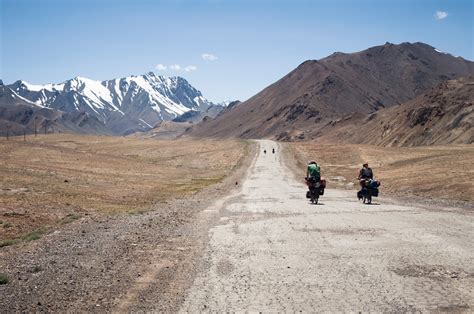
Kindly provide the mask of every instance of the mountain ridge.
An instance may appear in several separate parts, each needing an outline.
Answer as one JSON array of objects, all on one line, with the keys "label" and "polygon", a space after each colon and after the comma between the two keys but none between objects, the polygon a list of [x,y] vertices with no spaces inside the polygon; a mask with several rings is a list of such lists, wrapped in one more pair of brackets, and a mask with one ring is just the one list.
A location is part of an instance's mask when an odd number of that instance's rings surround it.
[{"label": "mountain ridge", "polygon": [[58,132],[92,133],[102,135],[112,135],[111,133],[101,121],[85,112],[79,112],[69,113],[54,109],[41,107],[19,96],[12,90],[4,85],[0,85],[0,134],[4,135],[8,133],[14,135],[19,135],[24,133],[43,132],[51,132],[53,129]]},{"label": "mountain ridge", "polygon": [[295,140],[306,139],[305,135],[324,126],[327,122],[355,113],[368,114],[383,108],[400,104],[414,98],[429,89],[444,81],[474,74],[474,62],[440,52],[433,47],[423,43],[403,43],[398,45],[387,43],[385,45],[377,46],[353,53],[335,53],[319,60],[307,60],[283,77],[267,87],[237,107],[220,115],[215,119],[205,121],[194,127],[189,135],[196,136],[258,138],[271,138],[283,140]]},{"label": "mountain ridge", "polygon": [[158,76],[151,71],[146,74],[102,81],[97,81],[82,77],[78,77],[56,84],[35,85],[19,80],[6,86],[19,96],[41,108],[48,108],[70,113],[79,112],[85,112],[103,122],[112,134],[123,135],[139,131],[145,131],[151,129],[160,122],[173,119],[191,110],[204,111],[214,104],[207,100],[200,91],[195,88],[184,78],[177,76],[172,77]]}]

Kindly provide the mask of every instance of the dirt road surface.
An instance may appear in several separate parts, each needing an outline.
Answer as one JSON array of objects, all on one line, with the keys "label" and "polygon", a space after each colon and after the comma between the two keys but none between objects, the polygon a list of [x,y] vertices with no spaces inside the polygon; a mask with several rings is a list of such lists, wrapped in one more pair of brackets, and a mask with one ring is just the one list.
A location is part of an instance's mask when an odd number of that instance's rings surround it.
[{"label": "dirt road surface", "polygon": [[[181,308],[181,312],[210,311],[357,311],[388,312],[419,311],[474,311],[474,212],[453,208],[431,208],[421,205],[408,205],[382,198],[371,205],[364,205],[357,201],[354,192],[328,189],[318,205],[311,205],[305,198],[305,186],[296,180],[282,161],[279,145],[270,141],[260,141],[259,153],[239,191],[202,213],[215,218],[216,222],[209,232],[209,243],[202,257],[201,268],[186,296]],[[278,151],[275,155],[270,152],[273,147]]]}]

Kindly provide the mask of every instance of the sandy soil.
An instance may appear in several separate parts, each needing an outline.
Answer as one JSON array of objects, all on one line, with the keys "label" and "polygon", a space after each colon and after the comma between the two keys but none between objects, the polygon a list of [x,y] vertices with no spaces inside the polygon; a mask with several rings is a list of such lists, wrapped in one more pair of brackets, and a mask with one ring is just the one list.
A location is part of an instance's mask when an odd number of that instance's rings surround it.
[{"label": "sandy soil", "polygon": [[[174,312],[182,302],[186,289],[192,284],[198,262],[206,244],[210,220],[201,213],[213,205],[216,199],[220,199],[239,187],[239,182],[255,153],[251,144],[245,151],[239,144],[241,157],[233,160],[234,167],[226,171],[227,176],[221,182],[201,187],[200,191],[154,204],[147,211],[132,215],[95,214],[85,215],[69,224],[65,225],[35,241],[25,242],[0,248],[0,273],[8,275],[9,283],[0,286],[2,311],[9,312],[25,311],[30,312],[45,311],[66,312],[108,312],[149,311]],[[177,141],[172,159],[179,159],[181,155],[175,153],[180,150],[186,151],[186,147],[180,147]],[[206,149],[206,142],[202,142],[202,150]]]},{"label": "sandy soil", "polygon": [[382,182],[381,193],[401,199],[410,199],[437,202],[444,200],[447,205],[452,204],[469,208],[474,208],[474,159],[474,145],[464,145],[428,146],[410,148],[382,147],[363,145],[331,145],[316,143],[288,143],[290,149],[297,158],[299,168],[303,171],[308,160],[315,159],[322,167],[323,176],[327,177],[329,186],[351,190],[356,190],[356,178],[363,162],[367,161],[374,171],[376,178]]},{"label": "sandy soil", "polygon": [[181,198],[191,195],[203,188],[218,182],[233,169],[244,153],[245,142],[237,141],[187,140],[173,141],[159,141],[152,139],[56,134],[47,136],[29,137],[28,142],[23,143],[23,138],[15,138],[10,141],[0,140],[0,246],[25,238],[38,236],[85,216],[95,214],[133,214],[148,210],[151,205],[176,197]]},{"label": "sandy soil", "polygon": [[209,211],[207,215],[215,217],[215,224],[209,231],[210,240],[200,265],[201,269],[180,310],[184,312],[300,312],[400,312],[471,311],[474,307],[474,247],[471,240],[474,235],[474,216],[472,212],[454,208],[433,208],[428,210],[421,206],[400,204],[382,198],[372,205],[362,205],[351,191],[328,189],[318,205],[311,205],[305,197],[306,188],[301,180],[296,181],[290,171],[282,162],[281,155],[263,154],[262,150],[277,146],[274,142],[261,141],[260,154],[250,169],[240,191]]}]

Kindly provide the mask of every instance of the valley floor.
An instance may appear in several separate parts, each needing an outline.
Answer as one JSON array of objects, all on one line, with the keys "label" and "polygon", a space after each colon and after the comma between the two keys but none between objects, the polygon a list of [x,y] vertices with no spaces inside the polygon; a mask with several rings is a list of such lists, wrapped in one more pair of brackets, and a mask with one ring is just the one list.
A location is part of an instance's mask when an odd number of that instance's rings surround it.
[{"label": "valley floor", "polygon": [[[474,306],[474,247],[471,240],[474,236],[474,212],[461,208],[422,204],[381,197],[372,205],[363,205],[355,197],[355,191],[328,189],[318,205],[308,204],[302,177],[289,170],[292,162],[284,152],[285,146],[271,141],[259,141],[239,163],[223,182],[208,186],[185,198],[152,205],[151,210],[135,215],[88,215],[35,241],[0,248],[0,273],[7,273],[11,282],[0,286],[2,308],[6,311],[163,311],[167,312],[226,311],[327,311],[331,312],[472,311]],[[276,155],[270,152],[276,147]]]},{"label": "valley floor", "polygon": [[[0,249],[0,282],[7,276],[9,284],[0,284],[0,311],[11,312],[28,311],[83,312],[126,311],[134,309],[156,309],[169,312],[178,307],[187,288],[192,283],[195,266],[206,242],[209,223],[199,218],[201,212],[236,188],[235,181],[241,178],[253,155],[252,146],[240,141],[164,141],[103,137],[64,136],[40,138],[34,143],[0,143],[5,162],[0,164],[2,171],[11,176],[2,178],[3,191],[12,191],[11,184],[23,187],[28,184],[33,187],[14,197],[7,194],[0,195],[1,219],[12,218],[11,227],[18,227],[20,220],[27,229],[43,215],[56,214],[60,217],[72,211],[70,207],[53,204],[56,212],[37,206],[56,199],[51,193],[66,190],[65,196],[59,194],[57,200],[76,205],[81,215],[65,223],[48,220],[48,229],[34,237],[15,238]],[[86,205],[91,201],[88,193],[95,195],[96,209],[91,211]],[[43,186],[36,172],[46,172]],[[15,155],[36,160],[26,164]],[[143,195],[147,197],[137,207],[136,200]],[[24,208],[24,199],[30,199],[30,207]],[[65,161],[73,161],[80,158],[80,162],[65,165]],[[72,186],[64,185],[64,177],[68,178]],[[37,149],[41,154],[27,154]],[[25,173],[21,169],[20,164],[25,164]],[[130,179],[124,174],[134,174]],[[70,195],[74,191],[81,195]]]},{"label": "valley floor", "polygon": [[23,240],[31,235],[42,235],[71,222],[92,215],[132,215],[149,210],[150,206],[159,203],[165,203],[174,198],[182,198],[191,196],[203,188],[219,182],[235,168],[245,153],[246,144],[240,141],[190,140],[164,141],[134,137],[91,136],[64,134],[50,134],[48,135],[28,136],[25,143],[22,137],[12,137],[9,142],[4,138],[0,138],[0,247]]}]

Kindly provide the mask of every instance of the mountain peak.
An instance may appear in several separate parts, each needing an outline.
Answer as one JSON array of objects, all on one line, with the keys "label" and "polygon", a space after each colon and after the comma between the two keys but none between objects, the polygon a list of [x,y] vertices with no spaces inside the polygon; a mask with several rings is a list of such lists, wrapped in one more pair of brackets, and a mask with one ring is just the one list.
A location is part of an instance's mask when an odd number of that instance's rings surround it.
[{"label": "mountain peak", "polygon": [[18,86],[22,85],[27,84],[25,81],[21,80],[18,80],[16,81],[10,85]]},{"label": "mountain peak", "polygon": [[336,121],[354,113],[369,114],[387,107],[395,106],[414,98],[446,80],[474,74],[474,63],[437,52],[433,47],[423,43],[408,43],[396,44],[388,43],[353,53],[336,53],[319,60],[307,60],[285,76],[252,97],[234,109],[226,111],[215,119],[192,129],[192,136],[234,136],[248,138],[302,139],[309,134],[317,134],[332,121]]},{"label": "mountain peak", "polygon": [[99,83],[100,81],[95,80],[88,78],[80,76],[77,76],[65,82],[73,81],[81,83]]}]

